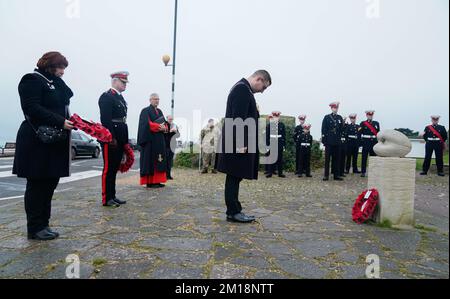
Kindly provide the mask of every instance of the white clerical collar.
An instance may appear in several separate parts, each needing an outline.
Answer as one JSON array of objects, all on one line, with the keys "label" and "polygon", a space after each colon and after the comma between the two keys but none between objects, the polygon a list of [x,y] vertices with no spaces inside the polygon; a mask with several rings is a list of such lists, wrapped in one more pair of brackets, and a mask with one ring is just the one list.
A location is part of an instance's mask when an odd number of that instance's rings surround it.
[{"label": "white clerical collar", "polygon": [[113,87],[110,88],[115,91],[118,95],[122,95],[121,94],[118,90]]}]

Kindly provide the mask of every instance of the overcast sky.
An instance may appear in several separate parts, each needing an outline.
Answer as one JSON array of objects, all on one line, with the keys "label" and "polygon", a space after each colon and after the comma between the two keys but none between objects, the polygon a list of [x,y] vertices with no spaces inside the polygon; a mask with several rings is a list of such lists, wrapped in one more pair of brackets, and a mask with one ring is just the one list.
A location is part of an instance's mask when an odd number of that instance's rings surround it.
[{"label": "overcast sky", "polygon": [[[193,110],[201,110],[203,120],[224,116],[228,91],[236,81],[261,68],[269,70],[273,78],[273,86],[257,99],[263,113],[279,110],[285,115],[296,116],[303,113],[308,115],[314,137],[319,139],[321,120],[329,111],[328,103],[335,100],[342,102],[340,114],[358,113],[362,118],[366,109],[376,109],[376,118],[384,129],[402,127],[423,130],[431,114],[442,114],[441,123],[449,127],[449,0],[196,0],[179,0],[177,78],[175,116],[193,121]],[[129,123],[131,136],[136,136],[139,111],[148,104],[149,95],[155,91],[161,95],[161,108],[166,114],[170,113],[171,70],[162,64],[161,55],[172,53],[174,0],[122,0],[0,0],[0,59],[1,63],[0,100],[0,142],[14,141],[17,130],[23,118],[17,91],[18,82],[25,73],[32,71],[42,54],[51,50],[58,50],[68,58],[70,65],[63,79],[75,92],[70,111],[92,120],[99,120],[98,98],[110,85],[109,73],[119,70],[131,72],[129,89],[124,95],[129,105]]]}]

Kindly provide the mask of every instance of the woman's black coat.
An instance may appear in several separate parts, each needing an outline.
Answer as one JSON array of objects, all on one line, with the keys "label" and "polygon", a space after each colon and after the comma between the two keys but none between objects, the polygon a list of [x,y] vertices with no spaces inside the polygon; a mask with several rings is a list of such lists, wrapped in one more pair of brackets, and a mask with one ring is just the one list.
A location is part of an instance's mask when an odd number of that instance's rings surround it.
[{"label": "woman's black coat", "polygon": [[[18,177],[40,179],[66,177],[70,175],[70,146],[71,138],[69,133],[67,139],[56,144],[44,144],[38,138],[34,130],[42,125],[63,128],[65,120],[69,117],[68,107],[73,93],[70,88],[66,85],[62,79],[48,73],[36,69],[35,72],[24,76],[21,80],[18,87],[23,112],[29,119],[29,121],[23,121],[17,134],[16,147],[13,170],[13,174],[17,174]],[[29,124],[32,123],[33,127]]]}]

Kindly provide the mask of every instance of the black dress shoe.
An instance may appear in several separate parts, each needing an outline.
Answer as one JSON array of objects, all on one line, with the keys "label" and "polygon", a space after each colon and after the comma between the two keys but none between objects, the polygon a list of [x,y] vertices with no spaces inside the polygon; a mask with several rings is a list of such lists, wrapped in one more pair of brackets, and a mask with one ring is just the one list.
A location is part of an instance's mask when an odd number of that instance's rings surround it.
[{"label": "black dress shoe", "polygon": [[301,174],[296,175],[300,178],[302,178],[304,176]]},{"label": "black dress shoe", "polygon": [[312,175],[311,174],[307,174],[306,177],[311,178],[312,178]]},{"label": "black dress shoe", "polygon": [[57,239],[60,235],[58,232],[54,231],[49,227],[44,228],[50,233],[55,235]]},{"label": "black dress shoe", "polygon": [[279,175],[277,176],[281,178],[286,178],[286,175],[282,174],[281,174]]},{"label": "black dress shoe", "polygon": [[255,221],[255,218],[247,216],[246,215],[242,213],[239,213],[232,216],[227,216],[227,221],[231,222],[244,223],[250,223]]},{"label": "black dress shoe", "polygon": [[345,180],[341,177],[334,177],[334,180],[337,181],[342,181]]},{"label": "black dress shoe", "polygon": [[427,172],[421,172],[420,175],[422,176],[426,176],[427,174]]},{"label": "black dress shoe", "polygon": [[267,173],[266,178],[272,178],[273,175],[272,174],[268,174]]},{"label": "black dress shoe", "polygon": [[173,180],[175,179],[171,176],[168,176],[167,179],[169,180]]},{"label": "black dress shoe", "polygon": [[106,202],[107,203],[102,206],[106,207],[118,207],[121,205],[119,204],[115,201],[112,199],[110,200],[109,200]]},{"label": "black dress shoe", "polygon": [[346,174],[346,175],[351,173],[349,171],[345,171],[344,174]]},{"label": "black dress shoe", "polygon": [[355,174],[360,174],[362,173],[358,170],[352,172]]},{"label": "black dress shoe", "polygon": [[366,176],[365,172],[364,174],[363,172],[361,175],[362,178],[365,178]]},{"label": "black dress shoe", "polygon": [[52,240],[56,239],[57,237],[55,234],[51,233],[46,229],[43,229],[42,231],[32,234],[28,234],[28,239],[33,240],[45,241]]},{"label": "black dress shoe", "polygon": [[217,174],[217,170],[212,170],[211,174],[212,173],[213,174]]},{"label": "black dress shoe", "polygon": [[329,181],[329,177],[325,177],[324,176],[323,181]]},{"label": "black dress shoe", "polygon": [[122,205],[128,203],[125,201],[121,200],[117,198],[114,198],[113,201],[115,201],[117,204]]},{"label": "black dress shoe", "polygon": [[445,177],[445,174],[443,173],[438,173],[438,176],[443,177]]}]

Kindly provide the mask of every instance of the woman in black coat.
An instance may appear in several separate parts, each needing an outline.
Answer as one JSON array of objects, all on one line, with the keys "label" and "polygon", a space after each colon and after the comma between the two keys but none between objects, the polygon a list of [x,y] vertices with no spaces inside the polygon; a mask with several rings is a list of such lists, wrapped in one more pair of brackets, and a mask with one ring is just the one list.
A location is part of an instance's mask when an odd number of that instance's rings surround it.
[{"label": "woman in black coat", "polygon": [[[49,221],[51,214],[51,200],[61,177],[66,177],[70,175],[70,132],[73,128],[73,123],[68,120],[69,116],[68,108],[73,94],[71,90],[61,78],[68,63],[65,57],[57,52],[48,52],[40,59],[34,72],[26,75],[21,79],[18,89],[25,119],[20,126],[17,136],[13,173],[19,177],[28,179],[25,194],[25,208],[27,216],[28,239],[45,240],[51,240],[56,238],[60,235],[49,228]],[[43,143],[37,136],[36,130],[41,126],[46,126],[64,129],[68,133],[65,139],[56,143]]]}]

